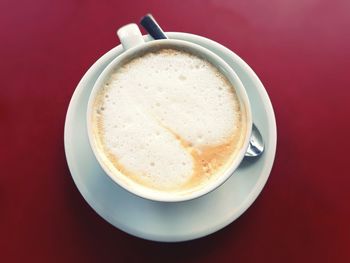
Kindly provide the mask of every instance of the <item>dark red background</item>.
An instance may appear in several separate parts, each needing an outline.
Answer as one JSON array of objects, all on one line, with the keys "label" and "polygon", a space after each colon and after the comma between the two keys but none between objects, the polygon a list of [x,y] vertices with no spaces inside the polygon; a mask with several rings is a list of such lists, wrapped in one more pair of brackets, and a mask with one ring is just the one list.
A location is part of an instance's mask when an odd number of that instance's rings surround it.
[{"label": "dark red background", "polygon": [[[144,261],[177,262],[350,262],[350,174],[349,170],[350,62],[350,1],[303,0],[243,1],[147,1],[91,1],[73,0],[37,1],[18,1],[0,0],[0,72],[1,76],[0,101],[0,155],[1,165],[0,188],[0,262],[140,262]],[[164,244],[142,240],[128,235],[116,229],[104,221],[88,206],[75,187],[66,163],[63,144],[64,119],[70,98],[79,80],[94,61],[118,43],[114,30],[127,23],[136,22],[147,12],[152,12],[166,31],[181,31],[202,35],[222,43],[237,53],[252,66],[263,82],[271,98],[276,113],[278,133],[277,155],[270,179],[261,195],[248,211],[235,222],[211,236],[194,241],[175,244]]]}]

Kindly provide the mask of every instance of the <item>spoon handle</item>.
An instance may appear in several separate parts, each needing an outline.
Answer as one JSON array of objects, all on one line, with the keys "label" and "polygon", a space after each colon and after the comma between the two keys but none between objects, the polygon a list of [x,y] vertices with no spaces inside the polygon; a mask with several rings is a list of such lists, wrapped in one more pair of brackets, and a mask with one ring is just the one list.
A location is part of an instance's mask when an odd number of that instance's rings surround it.
[{"label": "spoon handle", "polygon": [[165,34],[164,32],[155,20],[151,14],[147,14],[146,16],[142,17],[140,23],[151,36],[155,39],[166,39],[168,38]]}]

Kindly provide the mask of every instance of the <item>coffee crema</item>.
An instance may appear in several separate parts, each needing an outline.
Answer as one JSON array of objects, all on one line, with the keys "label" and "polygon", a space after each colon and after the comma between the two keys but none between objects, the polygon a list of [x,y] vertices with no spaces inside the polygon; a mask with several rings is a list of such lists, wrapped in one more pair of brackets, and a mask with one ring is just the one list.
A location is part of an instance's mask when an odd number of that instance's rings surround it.
[{"label": "coffee crema", "polygon": [[92,125],[93,136],[104,163],[112,173],[118,172],[127,178],[142,186],[161,191],[184,192],[192,191],[204,186],[222,174],[234,159],[243,144],[246,134],[246,113],[238,98],[234,87],[220,71],[208,61],[186,51],[169,48],[164,48],[153,52],[149,52],[125,62],[122,66],[115,68],[103,86],[99,90],[93,102]]}]

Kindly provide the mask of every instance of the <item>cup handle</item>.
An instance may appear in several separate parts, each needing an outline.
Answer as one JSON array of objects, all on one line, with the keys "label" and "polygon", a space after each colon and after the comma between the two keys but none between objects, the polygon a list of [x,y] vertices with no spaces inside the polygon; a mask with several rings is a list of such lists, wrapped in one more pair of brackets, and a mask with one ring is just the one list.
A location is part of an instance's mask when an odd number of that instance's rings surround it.
[{"label": "cup handle", "polygon": [[131,23],[124,26],[117,30],[117,34],[124,49],[125,50],[126,50],[144,43],[145,42],[139,28],[135,23]]}]

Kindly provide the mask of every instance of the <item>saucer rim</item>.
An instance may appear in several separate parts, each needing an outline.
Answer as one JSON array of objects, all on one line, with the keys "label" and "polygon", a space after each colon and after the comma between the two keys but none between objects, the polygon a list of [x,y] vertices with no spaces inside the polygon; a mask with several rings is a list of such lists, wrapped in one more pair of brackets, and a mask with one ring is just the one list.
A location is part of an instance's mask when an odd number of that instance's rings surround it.
[{"label": "saucer rim", "polygon": [[[268,179],[273,165],[276,152],[277,140],[277,130],[275,116],[271,102],[266,90],[258,77],[248,64],[232,51],[220,44],[214,41],[204,37],[187,33],[177,32],[167,32],[167,35],[171,38],[181,39],[192,42],[194,39],[199,42],[205,41],[208,46],[221,49],[219,50],[227,56],[232,56],[243,69],[248,71],[256,91],[260,96],[262,100],[269,120],[268,126],[270,142],[269,145],[270,149],[270,155],[266,158],[265,163],[257,181],[252,189],[240,206],[236,208],[234,213],[222,220],[221,224],[217,224],[213,227],[206,228],[202,231],[194,233],[189,232],[187,235],[183,235],[175,238],[143,232],[133,229],[125,223],[119,221],[117,225],[108,215],[98,211],[103,211],[103,208],[98,209],[99,206],[93,199],[85,185],[79,182],[77,177],[73,176],[77,172],[75,168],[77,166],[74,156],[70,154],[70,147],[75,147],[69,144],[68,136],[69,124],[73,118],[73,104],[75,104],[79,96],[84,90],[85,84],[89,75],[93,74],[94,70],[110,59],[113,53],[122,51],[121,45],[114,47],[97,60],[86,72],[75,89],[69,104],[65,120],[64,135],[64,145],[67,162],[73,180],[79,191],[92,209],[100,216],[115,227],[131,235],[148,240],[166,242],[178,242],[196,239],[213,233],[223,228],[231,223],[244,213],[252,204],[260,194]],[[149,40],[152,39],[146,35],[144,39]]]}]

